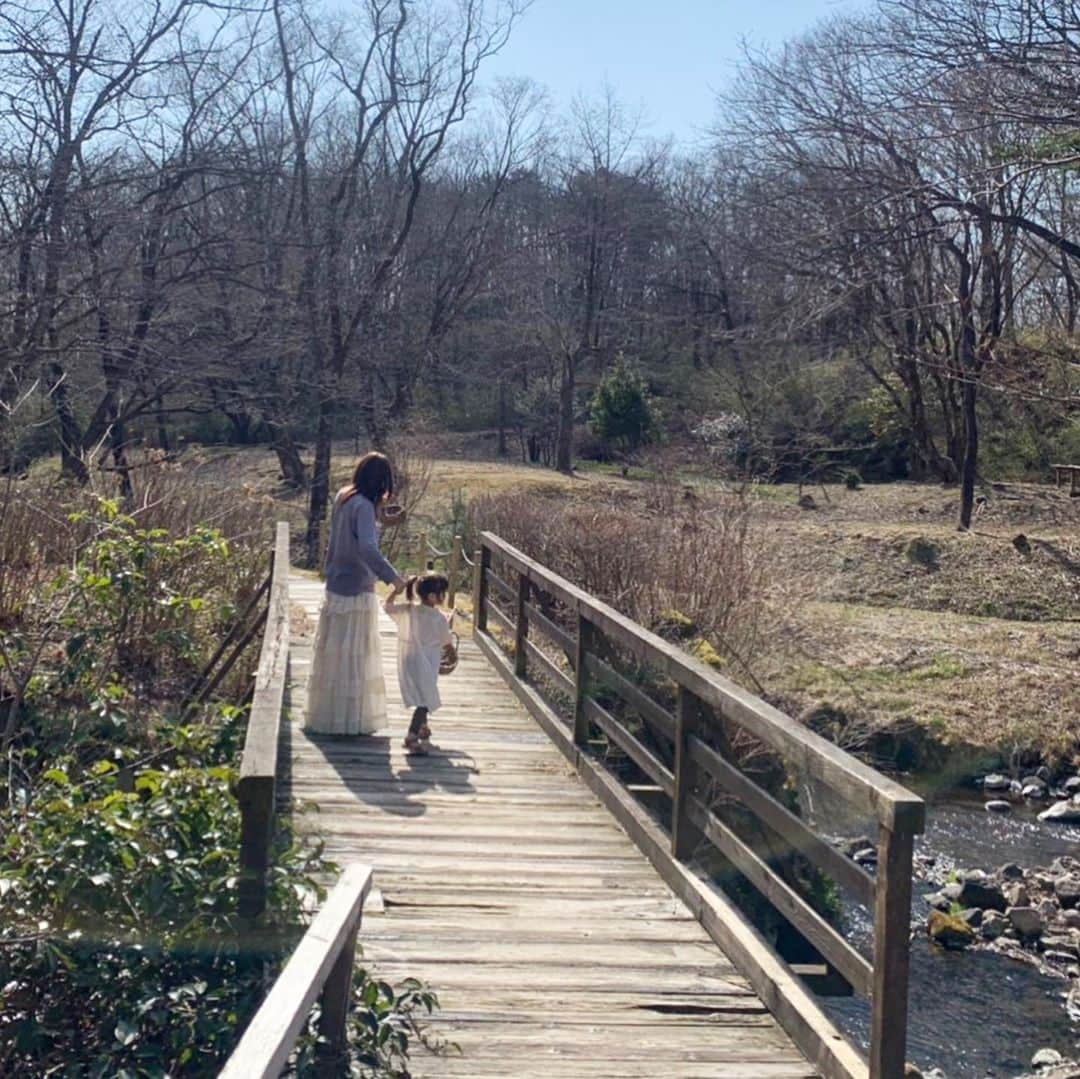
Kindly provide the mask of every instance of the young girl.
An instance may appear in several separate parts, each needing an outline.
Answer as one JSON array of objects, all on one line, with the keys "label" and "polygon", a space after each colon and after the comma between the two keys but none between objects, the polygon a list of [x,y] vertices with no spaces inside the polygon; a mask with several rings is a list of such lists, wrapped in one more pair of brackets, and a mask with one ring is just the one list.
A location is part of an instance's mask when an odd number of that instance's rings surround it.
[{"label": "young girl", "polygon": [[[449,590],[449,580],[441,574],[429,572],[419,577],[411,577],[405,585],[407,603],[394,602],[403,589],[396,583],[383,608],[398,624],[398,675],[403,704],[415,710],[403,745],[410,754],[425,754],[430,747],[430,729],[427,722],[429,714],[439,707],[438,676],[443,649],[452,642],[450,618],[438,610]],[[415,595],[420,603],[413,603]]]}]

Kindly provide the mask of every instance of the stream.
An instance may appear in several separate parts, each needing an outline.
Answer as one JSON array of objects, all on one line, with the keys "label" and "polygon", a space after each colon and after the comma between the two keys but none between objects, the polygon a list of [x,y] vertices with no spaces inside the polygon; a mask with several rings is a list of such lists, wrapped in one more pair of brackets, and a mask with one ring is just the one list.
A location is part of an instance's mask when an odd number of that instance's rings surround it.
[{"label": "stream", "polygon": [[[1032,1055],[1041,1048],[1054,1048],[1068,1058],[1080,1057],[1080,1027],[1070,1022],[1063,999],[1072,982],[1042,974],[1037,968],[985,950],[946,951],[931,944],[923,929],[929,910],[922,895],[937,889],[919,875],[926,871],[917,861],[912,908],[913,926],[917,931],[912,945],[908,1058],[925,1070],[936,1067],[949,1079],[1008,1079],[1028,1072]],[[1035,815],[1046,803],[1030,806],[1014,803],[1014,813],[1002,816],[985,812],[983,799],[974,792],[953,792],[927,805],[927,833],[916,841],[916,853],[936,859],[935,874],[956,867],[993,869],[1011,861],[1025,868],[1047,867],[1058,855],[1080,855],[1080,827],[1038,823]],[[851,997],[824,999],[823,1005],[836,1022],[865,1047],[868,1039],[869,1011],[865,1001]],[[849,903],[844,932],[858,947],[869,947],[872,931],[869,913]]]}]

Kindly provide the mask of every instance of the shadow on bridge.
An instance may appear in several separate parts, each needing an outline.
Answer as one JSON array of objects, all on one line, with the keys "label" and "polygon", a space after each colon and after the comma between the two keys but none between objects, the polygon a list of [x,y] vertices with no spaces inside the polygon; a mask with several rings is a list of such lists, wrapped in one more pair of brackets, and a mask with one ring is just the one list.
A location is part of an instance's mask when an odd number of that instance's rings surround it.
[{"label": "shadow on bridge", "polygon": [[[418,817],[427,813],[426,796],[435,791],[455,796],[475,795],[473,777],[477,770],[475,762],[470,755],[453,749],[435,748],[426,756],[397,756],[401,767],[396,768],[391,746],[401,735],[335,736],[305,732],[302,737],[319,750],[351,794],[384,814],[406,817]],[[404,731],[407,724],[403,721],[392,725]]]}]

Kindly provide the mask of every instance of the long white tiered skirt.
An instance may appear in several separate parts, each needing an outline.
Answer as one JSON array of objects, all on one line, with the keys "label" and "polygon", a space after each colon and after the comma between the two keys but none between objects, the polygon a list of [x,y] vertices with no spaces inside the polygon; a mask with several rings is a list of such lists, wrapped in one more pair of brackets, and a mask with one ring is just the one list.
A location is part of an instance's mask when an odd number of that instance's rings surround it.
[{"label": "long white tiered skirt", "polygon": [[320,733],[353,735],[374,733],[386,727],[386,694],[378,630],[379,608],[376,594],[368,592],[353,596],[342,596],[326,592],[319,618],[308,690],[306,730]]}]

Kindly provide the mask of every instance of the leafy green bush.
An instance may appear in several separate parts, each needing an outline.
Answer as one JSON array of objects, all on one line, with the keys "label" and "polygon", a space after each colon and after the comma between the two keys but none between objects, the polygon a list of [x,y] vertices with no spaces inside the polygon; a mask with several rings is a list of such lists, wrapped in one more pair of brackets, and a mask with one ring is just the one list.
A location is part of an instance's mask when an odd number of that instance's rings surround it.
[{"label": "leafy green bush", "polygon": [[645,380],[631,369],[620,359],[610,371],[600,380],[590,404],[589,425],[594,434],[605,442],[624,452],[631,453],[652,439],[656,428],[656,418]]},{"label": "leafy green bush", "polygon": [[0,859],[0,1073],[45,1074],[54,1068],[75,1069],[79,1074],[149,1076],[210,1074],[220,1066],[284,953],[301,931],[303,895],[319,891],[314,874],[326,869],[317,847],[280,843],[270,880],[269,917],[256,942],[246,936],[236,917],[240,815],[231,788],[237,776],[226,763],[200,764],[200,755],[217,756],[228,741],[206,731],[177,730],[186,751],[171,767],[135,769],[131,791],[114,759],[101,760],[78,782],[62,765],[48,768],[32,788],[21,788],[0,815],[4,839]]}]

